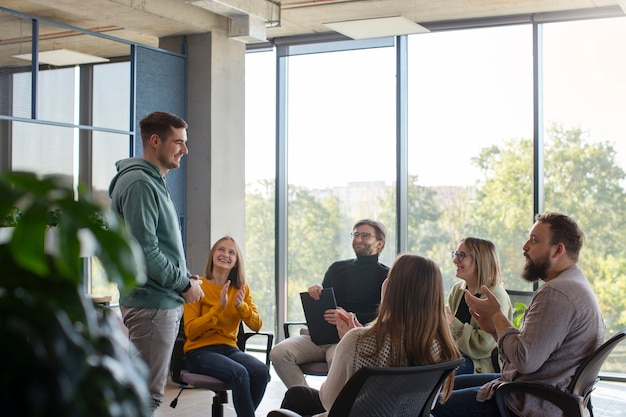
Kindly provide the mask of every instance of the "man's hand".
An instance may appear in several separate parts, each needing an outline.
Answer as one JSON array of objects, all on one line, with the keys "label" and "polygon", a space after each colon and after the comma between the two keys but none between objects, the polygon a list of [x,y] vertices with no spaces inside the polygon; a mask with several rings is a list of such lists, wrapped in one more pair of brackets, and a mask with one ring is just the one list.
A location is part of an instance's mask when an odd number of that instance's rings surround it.
[{"label": "man's hand", "polygon": [[184,299],[186,304],[194,303],[200,300],[205,296],[201,288],[201,284],[202,282],[197,275],[191,275],[190,278],[190,283],[191,285],[187,291],[180,294]]},{"label": "man's hand", "polygon": [[491,291],[487,287],[483,285],[480,290],[487,298],[481,299],[473,295],[467,290],[465,290],[465,299],[471,314],[477,321],[481,329],[491,334],[497,340],[499,333],[504,329],[512,326],[511,324],[501,311],[500,305],[497,299]]},{"label": "man's hand", "polygon": [[325,321],[332,325],[336,325],[337,323],[336,313],[337,309],[329,309],[324,312],[324,317]]},{"label": "man's hand", "polygon": [[323,288],[321,285],[317,284],[310,287],[309,286],[308,292],[311,297],[315,300],[318,301],[320,298]]}]

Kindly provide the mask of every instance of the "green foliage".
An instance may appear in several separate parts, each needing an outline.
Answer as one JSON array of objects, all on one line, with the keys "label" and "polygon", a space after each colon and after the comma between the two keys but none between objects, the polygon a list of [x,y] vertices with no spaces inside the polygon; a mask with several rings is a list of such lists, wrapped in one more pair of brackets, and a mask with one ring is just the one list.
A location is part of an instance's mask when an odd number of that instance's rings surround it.
[{"label": "green foliage", "polygon": [[[352,257],[349,234],[354,219],[350,219],[347,227],[340,227],[339,208],[335,197],[318,198],[311,190],[295,186],[289,186],[289,208],[288,219],[289,223],[288,246],[288,313],[290,321],[304,320],[299,294],[313,284],[321,283],[326,270],[331,263],[344,257]],[[274,181],[264,181],[256,185],[256,191],[248,191],[246,198],[246,241],[245,245],[247,278],[256,303],[264,319],[264,326],[270,324],[268,320],[275,316],[274,255],[275,230],[274,225]]]},{"label": "green foliage", "polygon": [[[41,179],[31,173],[9,173],[0,177],[0,216],[10,216],[18,208],[21,214],[8,241],[0,242],[0,264],[3,270],[0,292],[0,355],[6,360],[0,374],[3,388],[0,392],[3,416],[147,416],[149,400],[147,385],[147,367],[134,359],[123,349],[128,343],[117,319],[108,311],[99,312],[83,293],[81,247],[80,236],[86,234],[93,239],[96,255],[100,258],[108,278],[115,281],[121,289],[135,285],[142,259],[133,247],[123,226],[113,219],[103,228],[102,209],[82,194],[79,200],[74,200],[74,191],[53,178]],[[46,249],[46,236],[53,236],[56,240],[52,248]],[[56,226],[49,230],[50,222]]]},{"label": "green foliage", "polygon": [[[449,253],[461,237],[476,236],[494,241],[499,253],[504,283],[507,289],[531,290],[531,284],[519,278],[524,262],[522,248],[533,222],[533,141],[527,138],[515,138],[480,150],[472,160],[481,170],[480,180],[472,187],[424,187],[415,175],[408,178],[408,250],[431,258],[439,264],[448,289],[456,279]],[[587,242],[580,255],[579,263],[592,285],[600,303],[607,325],[607,333],[626,327],[626,252],[623,243],[626,239],[626,193],[624,189],[626,175],[616,160],[616,150],[608,143],[591,141],[581,129],[552,125],[544,138],[544,171],[545,209],[564,212],[576,219],[586,233]],[[310,189],[294,188],[289,193],[289,311],[301,311],[296,293],[321,280],[324,270],[332,260],[351,256],[349,240],[344,240],[345,227],[355,220],[341,217],[346,211],[327,189],[324,199]],[[268,261],[274,258],[274,229],[273,182],[267,184],[266,192],[249,196],[247,203],[247,253],[253,257],[248,269],[254,271],[258,266],[267,276],[267,299],[272,307],[275,303],[273,286],[274,268]],[[390,233],[384,255],[395,255],[396,195],[395,187],[389,187],[378,206],[368,207],[388,228]],[[298,319],[290,315],[290,320]]]},{"label": "green foliage", "polygon": [[[626,175],[616,162],[616,152],[609,143],[591,142],[579,128],[566,129],[554,124],[548,131],[544,142],[545,165],[544,179],[545,199],[545,209],[571,214],[586,232],[586,245],[581,252],[579,262],[596,293],[606,320],[608,334],[626,326],[624,290],[626,286],[626,265],[624,261],[626,253],[622,243],[626,237],[626,218],[623,213],[626,196],[623,186]],[[518,279],[523,263],[521,249],[533,222],[532,157],[532,141],[528,139],[506,141],[503,146],[484,148],[474,161],[482,169],[483,177],[476,188],[476,202],[473,206],[470,222],[479,236],[483,236],[495,242],[501,259],[503,276],[506,288],[515,288],[524,282]]]},{"label": "green foliage", "polygon": [[251,290],[252,295],[262,317],[265,330],[273,331],[273,319],[275,315],[274,307],[276,303],[274,287],[275,275],[274,250],[275,246],[274,199],[274,181],[265,181],[260,183],[258,191],[246,193],[246,240],[244,249],[245,257],[246,278]]},{"label": "green foliage", "polygon": [[16,207],[10,207],[4,215],[0,216],[0,227],[15,227],[19,220],[21,214],[20,210]]},{"label": "green foliage", "polygon": [[516,302],[514,306],[513,318],[512,323],[515,328],[520,329],[522,325],[524,317],[525,312],[528,307],[528,305],[524,303],[520,302]]}]

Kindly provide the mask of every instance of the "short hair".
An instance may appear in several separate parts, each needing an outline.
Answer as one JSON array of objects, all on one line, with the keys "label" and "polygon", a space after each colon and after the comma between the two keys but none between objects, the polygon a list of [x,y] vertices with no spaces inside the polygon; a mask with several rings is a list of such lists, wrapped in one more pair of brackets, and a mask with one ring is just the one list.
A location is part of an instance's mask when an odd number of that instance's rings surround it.
[{"label": "short hair", "polygon": [[500,263],[498,254],[495,245],[489,240],[473,237],[467,237],[459,241],[465,244],[473,258],[476,264],[478,280],[478,287],[484,285],[488,287],[492,287],[501,283]]},{"label": "short hair", "polygon": [[387,232],[385,226],[380,222],[374,220],[368,219],[362,219],[354,223],[353,230],[363,225],[368,225],[374,228],[376,235],[376,239],[382,241],[384,245],[380,248],[381,252],[385,245]]},{"label": "short hair", "polygon": [[149,114],[139,121],[142,142],[145,146],[152,134],[157,134],[162,140],[166,140],[169,134],[173,128],[179,129],[180,128],[188,128],[187,122],[175,114],[157,111]]},{"label": "short hair", "polygon": [[566,249],[568,256],[572,261],[577,262],[580,251],[585,241],[585,235],[574,219],[564,214],[556,212],[546,212],[535,215],[535,221],[549,224],[551,232],[551,245],[555,245],[559,243],[563,243]]},{"label": "short hair", "polygon": [[205,270],[205,278],[209,280],[213,280],[212,272],[214,255],[219,245],[222,241],[229,240],[234,243],[237,259],[235,266],[231,270],[227,279],[231,282],[231,285],[238,289],[242,287],[245,283],[245,275],[243,254],[237,242],[230,236],[224,236],[214,243],[210,251]]}]

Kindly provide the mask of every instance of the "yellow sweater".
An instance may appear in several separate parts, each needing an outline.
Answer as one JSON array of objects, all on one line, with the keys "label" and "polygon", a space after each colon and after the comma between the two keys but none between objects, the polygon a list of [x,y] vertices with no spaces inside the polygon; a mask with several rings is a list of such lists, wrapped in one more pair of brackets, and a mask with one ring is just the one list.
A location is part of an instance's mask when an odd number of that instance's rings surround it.
[{"label": "yellow sweater", "polygon": [[228,292],[228,305],[223,309],[220,302],[220,293],[223,287],[201,277],[204,296],[199,302],[184,305],[184,330],[187,338],[184,347],[185,353],[198,348],[211,345],[228,345],[237,348],[237,338],[240,321],[243,321],[251,330],[256,331],[260,330],[262,326],[262,320],[253,301],[248,284],[244,285],[245,291],[245,298],[239,307],[235,307],[235,296],[238,289],[231,285]]}]

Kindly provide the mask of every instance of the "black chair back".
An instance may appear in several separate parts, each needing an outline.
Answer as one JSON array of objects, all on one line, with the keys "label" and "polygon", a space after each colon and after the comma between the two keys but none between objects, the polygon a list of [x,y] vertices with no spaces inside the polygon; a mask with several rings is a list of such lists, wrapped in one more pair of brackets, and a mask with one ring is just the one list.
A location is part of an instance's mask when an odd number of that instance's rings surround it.
[{"label": "black chair back", "polygon": [[544,384],[517,381],[504,383],[496,389],[496,399],[501,415],[507,417],[513,414],[506,405],[507,396],[513,394],[523,394],[537,396],[557,406],[569,417],[583,416],[587,408],[589,415],[593,417],[593,409],[591,401],[591,394],[599,378],[600,369],[607,358],[617,345],[626,338],[626,329],[622,329],[606,341],[589,356],[578,368],[566,392]]},{"label": "black chair back", "polygon": [[568,391],[573,394],[583,396],[592,391],[597,381],[600,370],[604,362],[617,345],[626,337],[626,329],[622,329],[601,345],[578,369],[569,387]]},{"label": "black chair back", "polygon": [[329,413],[329,417],[395,417],[414,416],[423,417],[428,416],[445,380],[465,360],[461,358],[455,360],[431,365],[407,367],[368,367],[362,368],[350,378],[338,396]]}]

